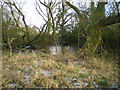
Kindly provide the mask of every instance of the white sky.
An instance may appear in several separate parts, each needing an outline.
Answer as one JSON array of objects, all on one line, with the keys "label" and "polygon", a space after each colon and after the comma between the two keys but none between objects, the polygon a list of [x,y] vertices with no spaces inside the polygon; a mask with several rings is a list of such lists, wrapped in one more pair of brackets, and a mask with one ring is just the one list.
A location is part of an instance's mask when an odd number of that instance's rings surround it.
[{"label": "white sky", "polygon": [[35,0],[22,0],[20,1],[24,2],[23,7],[23,12],[25,16],[25,19],[28,25],[33,25],[31,26],[35,25],[39,27],[39,26],[43,24],[42,16],[41,18],[40,16],[36,10],[35,7]]},{"label": "white sky", "polygon": [[[39,27],[44,24],[44,22],[41,16],[38,14],[38,12],[36,11],[36,9],[35,9],[35,0],[18,0],[18,1],[21,1],[23,4],[22,4],[23,5],[23,13],[25,15],[25,19],[28,25],[34,26],[33,25],[35,25]],[[82,2],[83,0],[70,0],[70,1],[73,1],[75,5],[75,2]],[[42,10],[46,12],[46,10],[45,7],[43,5],[41,5]],[[91,0],[84,0],[84,2],[90,2]],[[60,0],[55,0],[55,1],[60,1]],[[48,1],[48,0],[45,1]],[[96,1],[96,0],[93,1]],[[17,1],[17,0],[16,0]],[[68,0],[69,1],[69,0]]]},{"label": "white sky", "polygon": [[[38,14],[38,12],[36,11],[36,9],[35,9],[35,0],[18,0],[18,1],[21,1],[23,3],[23,10],[22,11],[25,16],[25,19],[28,25],[34,26],[33,25],[35,25],[39,27],[44,24],[44,22],[41,16]],[[46,12],[46,10],[45,7],[42,4],[41,7],[43,11]],[[74,2],[76,2],[77,0],[70,0]],[[48,0],[46,0],[47,2]],[[57,0],[55,0],[56,2]],[[42,1],[42,0],[41,0]],[[58,0],[59,1],[59,0]],[[79,0],[78,1],[79,1]],[[85,0],[86,1],[86,0]]]}]

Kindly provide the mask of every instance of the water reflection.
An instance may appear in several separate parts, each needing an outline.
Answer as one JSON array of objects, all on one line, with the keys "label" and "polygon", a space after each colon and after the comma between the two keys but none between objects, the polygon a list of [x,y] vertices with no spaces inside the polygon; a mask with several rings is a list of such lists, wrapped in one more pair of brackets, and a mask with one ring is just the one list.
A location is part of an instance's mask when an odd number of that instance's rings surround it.
[{"label": "water reflection", "polygon": [[69,53],[73,53],[78,50],[78,48],[70,46],[50,46],[49,49],[51,54],[55,55],[56,54],[60,54]]}]

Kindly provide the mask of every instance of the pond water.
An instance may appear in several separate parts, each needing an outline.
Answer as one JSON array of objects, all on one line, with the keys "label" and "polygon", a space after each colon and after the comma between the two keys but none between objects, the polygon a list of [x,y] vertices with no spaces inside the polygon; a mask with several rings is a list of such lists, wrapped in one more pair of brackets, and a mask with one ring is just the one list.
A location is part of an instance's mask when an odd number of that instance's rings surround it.
[{"label": "pond water", "polygon": [[50,53],[55,55],[56,54],[60,54],[69,53],[73,53],[78,50],[78,48],[71,46],[51,46],[49,47]]},{"label": "pond water", "polygon": [[[49,53],[53,55],[58,54],[71,53],[73,53],[78,50],[78,48],[73,46],[50,46],[49,45],[48,50],[51,52]],[[29,52],[41,53],[43,52],[39,49],[32,50],[27,48],[28,49],[24,48],[25,50],[25,51]],[[24,51],[18,50],[17,50],[12,51],[16,53],[20,53],[24,52]]]}]

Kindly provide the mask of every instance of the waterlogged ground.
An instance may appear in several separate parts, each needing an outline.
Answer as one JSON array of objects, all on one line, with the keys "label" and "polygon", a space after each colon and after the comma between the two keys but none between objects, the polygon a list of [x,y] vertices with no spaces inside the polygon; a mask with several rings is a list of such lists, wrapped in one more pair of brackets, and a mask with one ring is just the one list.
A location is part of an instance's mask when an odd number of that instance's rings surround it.
[{"label": "waterlogged ground", "polygon": [[3,64],[3,68],[2,83],[2,87],[8,88],[21,87],[31,88],[44,87],[48,88],[51,87],[55,88],[60,87],[79,88],[83,88],[87,87],[94,88],[104,88],[106,87],[117,88],[119,83],[118,82],[118,66],[116,60],[112,60],[112,58],[97,58],[93,57],[89,58],[77,57],[76,56],[71,54],[59,55],[51,55],[43,53],[22,53],[20,54],[16,54],[9,58],[8,56],[3,56],[3,60],[2,58]]}]

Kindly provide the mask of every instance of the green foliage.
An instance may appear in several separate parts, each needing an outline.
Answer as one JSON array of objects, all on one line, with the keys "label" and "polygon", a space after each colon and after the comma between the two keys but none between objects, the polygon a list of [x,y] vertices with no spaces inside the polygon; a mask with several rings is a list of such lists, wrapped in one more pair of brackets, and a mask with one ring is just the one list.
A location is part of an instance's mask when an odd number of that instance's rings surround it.
[{"label": "green foliage", "polygon": [[[8,23],[4,18],[2,24],[3,25],[2,28],[2,32],[3,30],[2,34],[2,38],[3,48],[9,47],[8,44],[8,38],[10,42],[13,38],[14,39],[11,43],[12,48],[14,49],[16,47],[20,47],[27,43],[27,39],[25,36],[24,40],[25,38],[25,42],[23,41],[23,37],[25,33],[23,30],[26,28],[23,27],[19,28],[17,27],[12,19],[8,20],[10,21]],[[54,41],[52,35],[44,33],[40,33],[39,37],[33,42],[30,44],[34,47],[37,46],[41,48],[46,48],[50,45],[54,43]],[[36,29],[37,28],[31,27],[28,26],[29,33],[29,37],[30,41],[33,40],[34,40],[39,33]]]},{"label": "green foliage", "polygon": [[18,86],[20,86],[24,87],[25,83],[21,81],[18,81]]},{"label": "green foliage", "polygon": [[55,43],[55,42],[52,35],[43,33],[41,33],[39,37],[33,42],[33,45],[39,46],[40,49],[49,49],[47,48],[51,45],[54,45]]},{"label": "green foliage", "polygon": [[88,76],[88,74],[83,73],[79,73],[78,77],[81,78],[87,78]]},{"label": "green foliage", "polygon": [[[103,33],[103,45],[106,50],[107,48],[107,51],[111,52],[113,52],[116,53],[114,52],[118,53],[119,53],[120,47],[119,43],[120,45],[120,31],[118,27],[120,25],[118,24],[115,25],[113,25],[105,28],[105,31]],[[111,50],[112,50],[113,51],[111,51]],[[117,49],[117,52],[116,51]]]},{"label": "green foliage", "polygon": [[74,33],[68,31],[64,31],[66,32],[62,33],[59,40],[60,40],[60,44],[65,45],[69,45],[75,43],[73,44],[77,43],[77,39],[75,35],[74,34]]},{"label": "green foliage", "polygon": [[66,31],[68,30],[64,31],[60,31],[59,40],[60,44],[65,45],[75,45],[79,47],[85,46],[84,45],[86,41],[86,39],[83,35],[86,33],[84,29],[78,27],[74,27],[73,30]]}]

